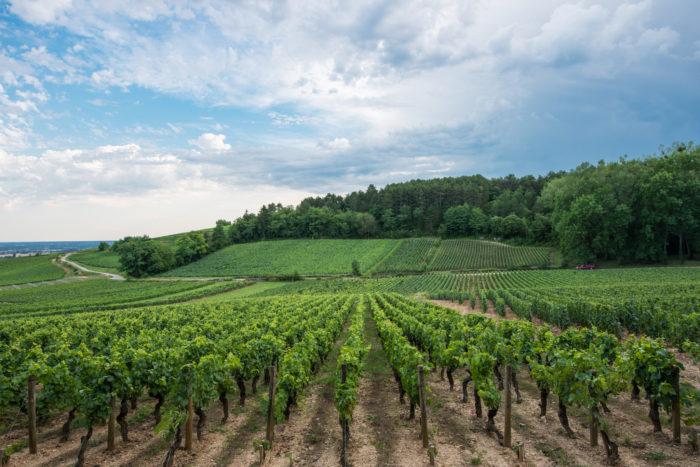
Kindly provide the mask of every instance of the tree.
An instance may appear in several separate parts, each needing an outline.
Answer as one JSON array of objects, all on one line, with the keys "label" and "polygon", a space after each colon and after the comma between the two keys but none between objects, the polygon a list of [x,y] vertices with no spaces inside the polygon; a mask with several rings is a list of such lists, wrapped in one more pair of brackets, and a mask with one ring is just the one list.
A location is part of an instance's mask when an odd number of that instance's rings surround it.
[{"label": "tree", "polygon": [[450,208],[445,212],[442,227],[442,232],[445,237],[458,237],[468,235],[472,233],[472,213],[470,208],[466,205],[459,206]]},{"label": "tree", "polygon": [[503,231],[503,235],[508,238],[512,238],[517,237],[524,238],[527,233],[527,227],[523,219],[519,217],[515,214],[510,214],[504,218],[502,224]]},{"label": "tree", "polygon": [[101,252],[105,251],[109,249],[109,245],[107,242],[101,241],[103,242],[100,242],[97,249]]},{"label": "tree", "polygon": [[358,214],[356,221],[357,223],[357,231],[360,236],[369,238],[375,235],[378,229],[377,222],[375,218],[372,214],[366,213]]},{"label": "tree", "polygon": [[172,268],[175,264],[175,259],[171,248],[164,244],[151,239],[147,236],[140,237],[127,237],[119,242],[118,248],[118,252],[120,256],[120,270],[124,272],[129,276],[137,278],[164,272]]},{"label": "tree", "polygon": [[216,221],[216,225],[212,233],[211,242],[211,250],[218,250],[228,245],[229,243],[229,239],[224,228],[232,224],[225,220],[221,219]]},{"label": "tree", "polygon": [[207,244],[203,234],[196,232],[190,232],[180,236],[176,241],[176,248],[175,257],[178,265],[188,264],[197,260],[207,254]]}]

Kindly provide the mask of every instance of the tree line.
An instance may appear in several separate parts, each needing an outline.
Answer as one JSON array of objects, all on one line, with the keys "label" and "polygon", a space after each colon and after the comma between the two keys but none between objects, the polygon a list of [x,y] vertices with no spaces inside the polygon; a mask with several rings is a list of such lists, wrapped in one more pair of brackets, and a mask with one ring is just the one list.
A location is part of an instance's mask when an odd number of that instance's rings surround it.
[{"label": "tree line", "polygon": [[[590,262],[598,260],[616,260],[620,262],[658,262],[670,257],[691,258],[700,245],[700,145],[676,143],[670,147],[661,149],[657,155],[636,159],[621,158],[613,162],[585,163],[570,171],[550,172],[545,176],[504,177],[488,179],[480,175],[441,178],[394,183],[380,189],[374,186],[342,196],[330,193],[322,197],[308,197],[296,206],[284,206],[280,203],[263,205],[257,213],[247,212],[233,221],[218,220],[212,232],[188,234],[179,238],[172,259],[163,259],[160,264],[185,264],[211,252],[232,244],[265,240],[297,238],[396,238],[422,236],[461,237],[470,236],[503,239],[516,243],[557,245],[569,262]],[[164,253],[154,246],[152,256],[162,257]]]}]

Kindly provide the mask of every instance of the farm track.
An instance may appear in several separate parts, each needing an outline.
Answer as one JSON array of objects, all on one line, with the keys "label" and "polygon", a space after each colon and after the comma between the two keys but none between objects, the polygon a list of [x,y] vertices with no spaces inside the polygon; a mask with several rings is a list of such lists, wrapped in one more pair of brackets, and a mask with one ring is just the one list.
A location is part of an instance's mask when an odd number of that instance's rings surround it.
[{"label": "farm track", "polygon": [[87,268],[72,261],[69,261],[68,258],[72,253],[68,253],[59,257],[60,261],[69,265],[77,269],[85,272],[98,274],[106,277],[113,280],[126,280],[123,276],[116,274],[91,270]]}]

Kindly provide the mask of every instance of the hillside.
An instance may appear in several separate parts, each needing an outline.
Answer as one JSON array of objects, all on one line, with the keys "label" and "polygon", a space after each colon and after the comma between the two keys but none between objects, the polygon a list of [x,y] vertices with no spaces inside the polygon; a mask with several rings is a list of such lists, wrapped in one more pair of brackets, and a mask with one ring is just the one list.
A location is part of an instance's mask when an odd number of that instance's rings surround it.
[{"label": "hillside", "polygon": [[206,256],[198,261],[162,274],[163,277],[232,277],[236,276],[251,277],[277,274],[288,275],[297,272],[303,275],[323,275],[350,274],[352,261],[357,260],[363,273],[385,257],[398,244],[399,240],[340,240],[332,239],[314,240],[302,239],[300,240],[285,240],[238,244],[230,246]]},{"label": "hillside", "polygon": [[348,240],[334,239],[312,240],[304,239],[272,241],[236,244],[210,254],[195,262],[162,274],[163,277],[247,277],[273,275],[288,275],[296,272],[302,275],[335,275],[350,274],[352,261],[357,260],[363,273],[377,273],[381,274],[409,272],[455,270],[502,269],[518,267],[548,267],[551,248],[531,247],[515,247],[498,242],[465,239],[443,240],[432,238],[409,238],[397,240],[390,239]]},{"label": "hillside", "polygon": [[60,279],[66,274],[62,269],[51,261],[57,255],[42,255],[37,256],[10,258],[0,259],[0,286],[19,284]]},{"label": "hillside", "polygon": [[518,267],[534,267],[545,268],[550,266],[550,256],[551,248],[514,246],[492,241],[465,239],[451,239],[442,241],[427,269],[437,271],[452,270],[489,269],[494,268],[498,269]]},{"label": "hillside", "polygon": [[109,250],[99,251],[96,249],[91,249],[87,250],[84,250],[71,254],[70,259],[80,264],[94,269],[105,270],[109,272],[118,272],[120,265],[118,254]]}]

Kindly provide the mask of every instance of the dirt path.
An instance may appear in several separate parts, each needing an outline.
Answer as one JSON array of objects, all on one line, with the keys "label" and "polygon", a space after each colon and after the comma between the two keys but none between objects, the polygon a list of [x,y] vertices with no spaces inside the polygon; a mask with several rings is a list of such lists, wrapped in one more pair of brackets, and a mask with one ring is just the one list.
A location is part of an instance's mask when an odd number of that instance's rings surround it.
[{"label": "dirt path", "polygon": [[68,260],[68,257],[73,253],[68,253],[62,256],[59,256],[60,261],[65,263],[79,270],[86,272],[102,275],[110,279],[115,280],[125,280],[125,278],[119,275],[110,273],[91,270],[85,267],[74,262]]}]

